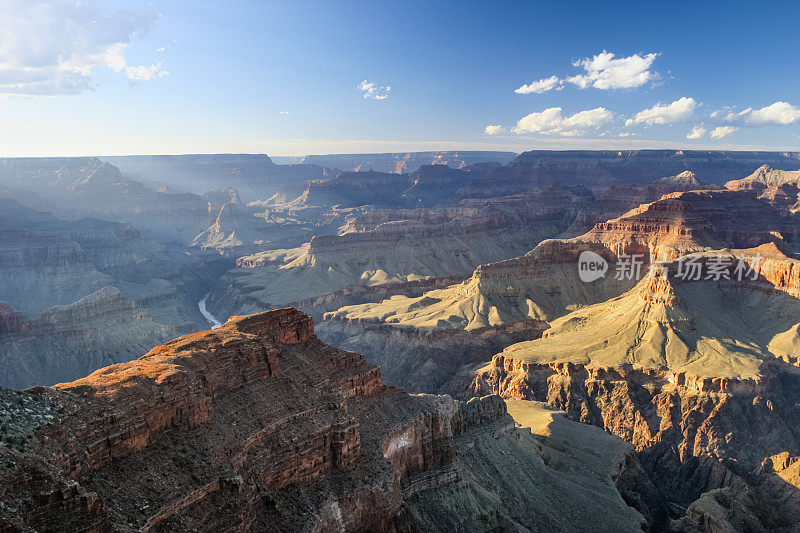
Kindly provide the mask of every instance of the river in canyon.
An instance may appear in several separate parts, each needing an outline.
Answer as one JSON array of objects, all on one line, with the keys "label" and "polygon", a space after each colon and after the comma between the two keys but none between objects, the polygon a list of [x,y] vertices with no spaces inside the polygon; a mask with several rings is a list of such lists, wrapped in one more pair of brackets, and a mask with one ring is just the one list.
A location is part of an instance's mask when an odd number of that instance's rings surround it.
[{"label": "river in canyon", "polygon": [[221,326],[222,324],[218,319],[207,310],[206,305],[206,301],[210,293],[207,293],[198,303],[198,307],[201,313],[207,320],[211,324],[212,328],[210,329],[215,329]]}]

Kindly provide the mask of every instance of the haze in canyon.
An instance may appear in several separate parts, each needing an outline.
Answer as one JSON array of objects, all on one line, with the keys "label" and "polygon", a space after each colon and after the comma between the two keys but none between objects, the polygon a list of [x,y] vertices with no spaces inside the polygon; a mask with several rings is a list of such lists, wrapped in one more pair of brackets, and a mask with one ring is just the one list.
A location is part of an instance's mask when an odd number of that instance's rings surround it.
[{"label": "haze in canyon", "polygon": [[0,532],[508,532],[800,532],[800,141],[795,5],[630,5],[620,3],[422,4],[195,2],[120,0],[0,0],[0,422]]}]

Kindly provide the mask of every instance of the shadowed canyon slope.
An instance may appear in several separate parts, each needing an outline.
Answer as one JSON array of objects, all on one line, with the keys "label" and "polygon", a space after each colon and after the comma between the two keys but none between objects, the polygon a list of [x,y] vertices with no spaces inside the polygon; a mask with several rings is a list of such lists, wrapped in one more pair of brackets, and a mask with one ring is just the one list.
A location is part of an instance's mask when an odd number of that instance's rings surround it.
[{"label": "shadowed canyon slope", "polygon": [[107,364],[129,360],[174,335],[197,330],[206,324],[196,305],[208,286],[228,265],[217,256],[201,253],[192,255],[179,248],[143,236],[130,225],[94,219],[62,220],[50,214],[27,208],[10,199],[0,198],[0,299],[4,325],[0,330],[0,384],[15,387],[50,384],[78,377]]}]

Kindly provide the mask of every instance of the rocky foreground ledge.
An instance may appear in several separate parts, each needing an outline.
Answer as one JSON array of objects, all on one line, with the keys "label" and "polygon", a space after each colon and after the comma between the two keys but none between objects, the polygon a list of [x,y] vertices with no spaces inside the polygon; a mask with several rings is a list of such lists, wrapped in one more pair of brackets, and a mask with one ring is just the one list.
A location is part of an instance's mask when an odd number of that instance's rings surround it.
[{"label": "rocky foreground ledge", "polygon": [[315,337],[311,318],[291,308],[232,318],[220,328],[178,338],[133,361],[104,368],[75,382],[20,391],[0,390],[0,531],[341,531],[482,530],[529,527],[564,531],[596,526],[606,530],[639,530],[645,519],[624,501],[613,479],[635,479],[640,470],[629,446],[619,441],[602,466],[586,463],[581,455],[515,426],[499,396],[488,396],[461,403],[447,396],[411,395],[382,383],[379,369],[356,353],[332,348]]}]

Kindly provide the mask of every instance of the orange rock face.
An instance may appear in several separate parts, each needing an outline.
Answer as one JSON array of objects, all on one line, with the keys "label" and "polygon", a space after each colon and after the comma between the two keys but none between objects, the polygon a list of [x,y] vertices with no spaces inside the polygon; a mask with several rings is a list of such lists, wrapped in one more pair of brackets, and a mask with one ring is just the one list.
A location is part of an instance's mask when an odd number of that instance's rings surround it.
[{"label": "orange rock face", "polygon": [[[101,369],[78,381],[24,392],[58,408],[59,415],[49,423],[38,425],[21,452],[0,446],[0,525],[0,531],[23,529],[51,530],[68,518],[74,530],[215,531],[231,527],[236,530],[355,529],[362,527],[387,531],[408,526],[397,512],[404,499],[402,481],[407,475],[437,467],[453,458],[453,438],[466,427],[506,416],[503,401],[464,405],[447,397],[416,397],[383,385],[378,367],[367,364],[361,355],[326,346],[314,335],[312,319],[292,308],[233,318],[219,329],[184,336],[150,351],[138,360]],[[331,500],[339,511],[330,513]]]}]

